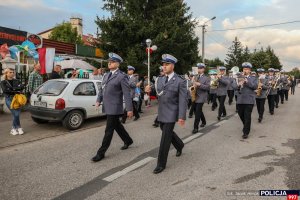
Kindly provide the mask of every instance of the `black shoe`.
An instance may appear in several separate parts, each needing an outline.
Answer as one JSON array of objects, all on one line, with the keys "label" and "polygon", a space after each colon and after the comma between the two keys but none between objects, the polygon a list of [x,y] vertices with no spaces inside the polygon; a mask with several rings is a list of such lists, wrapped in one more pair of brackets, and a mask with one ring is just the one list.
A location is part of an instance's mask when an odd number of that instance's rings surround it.
[{"label": "black shoe", "polygon": [[242,137],[243,139],[247,139],[248,137],[247,133],[246,135],[245,133]]},{"label": "black shoe", "polygon": [[182,148],[181,150],[177,150],[176,155],[176,157],[180,157],[182,153]]},{"label": "black shoe", "polygon": [[191,118],[194,116],[190,115],[187,117]]},{"label": "black shoe", "polygon": [[281,103],[282,104],[284,104],[283,100]]},{"label": "black shoe", "polygon": [[278,104],[277,106],[276,104],[276,108],[279,108]]},{"label": "black shoe", "polygon": [[274,112],[270,112],[271,115],[274,115]]},{"label": "black shoe", "polygon": [[194,134],[198,133],[198,129],[194,129],[192,132],[192,134]]},{"label": "black shoe", "polygon": [[159,125],[158,123],[154,123],[152,126],[156,128],[160,126]]},{"label": "black shoe", "polygon": [[165,168],[166,167],[159,167],[159,166],[155,168],[153,172],[155,174],[161,173]]},{"label": "black shoe", "polygon": [[91,160],[94,162],[98,162],[102,160],[105,156],[103,155],[96,154],[98,155],[94,156]]},{"label": "black shoe", "polygon": [[219,122],[221,119],[221,117],[219,116],[217,118]]},{"label": "black shoe", "polygon": [[127,123],[126,122],[126,119],[122,119],[121,122],[123,124]]},{"label": "black shoe", "polygon": [[203,123],[199,126],[201,127],[205,127],[206,123]]},{"label": "black shoe", "polygon": [[258,122],[261,123],[262,119],[260,118],[259,117]]},{"label": "black shoe", "polygon": [[132,144],[134,143],[132,142],[128,144],[124,144],[123,148],[122,146],[121,149],[121,150],[125,150],[129,148],[128,147]]},{"label": "black shoe", "polygon": [[133,121],[137,121],[140,117],[135,117]]},{"label": "black shoe", "polygon": [[212,111],[216,110],[214,109],[216,108],[212,108]]}]

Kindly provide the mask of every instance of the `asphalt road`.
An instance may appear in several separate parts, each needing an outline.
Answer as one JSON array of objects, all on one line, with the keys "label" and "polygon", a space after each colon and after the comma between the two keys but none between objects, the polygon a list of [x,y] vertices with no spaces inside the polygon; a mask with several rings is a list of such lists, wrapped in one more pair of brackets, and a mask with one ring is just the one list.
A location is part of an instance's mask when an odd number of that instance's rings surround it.
[{"label": "asphalt road", "polygon": [[166,171],[155,176],[152,172],[156,165],[157,150],[160,140],[161,131],[151,126],[155,115],[147,115],[137,122],[128,122],[125,126],[134,140],[134,144],[126,151],[121,151],[122,142],[116,134],[104,160],[96,164],[90,161],[98,148],[104,134],[105,125],[45,139],[0,149],[0,199],[86,199],[91,200],[108,199],[112,200],[126,199],[130,200],[137,199],[183,199],[190,200],[203,199],[207,200],[222,199],[286,199],[286,197],[233,196],[229,194],[233,191],[248,192],[269,189],[300,189],[300,117],[300,94],[296,90],[296,95],[290,97],[289,101],[275,110],[275,115],[271,116],[266,108],[265,118],[262,124],[257,123],[257,112],[255,107],[252,116],[252,128],[249,139],[245,140],[241,138],[242,125],[235,111],[235,106],[226,105],[228,116],[219,123],[216,118],[217,111],[210,111],[210,105],[205,105],[204,111],[207,119],[207,126],[196,135],[191,135],[193,119],[188,119],[186,126],[183,128],[176,126],[175,130],[186,143],[182,156],[178,158],[174,149],[170,151]]}]

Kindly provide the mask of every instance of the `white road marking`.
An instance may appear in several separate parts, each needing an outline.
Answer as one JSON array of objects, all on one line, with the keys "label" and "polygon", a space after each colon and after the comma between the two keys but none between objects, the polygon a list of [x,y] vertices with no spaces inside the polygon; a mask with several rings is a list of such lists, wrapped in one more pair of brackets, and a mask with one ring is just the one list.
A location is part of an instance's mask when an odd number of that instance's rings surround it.
[{"label": "white road marking", "polygon": [[135,163],[127,167],[122,170],[115,173],[103,179],[104,180],[110,182],[111,182],[130,172],[150,162],[151,161],[157,159],[152,157],[148,157]]},{"label": "white road marking", "polygon": [[184,139],[183,142],[185,144],[201,136],[202,135],[204,134],[202,133],[199,133],[195,134],[189,137]]}]

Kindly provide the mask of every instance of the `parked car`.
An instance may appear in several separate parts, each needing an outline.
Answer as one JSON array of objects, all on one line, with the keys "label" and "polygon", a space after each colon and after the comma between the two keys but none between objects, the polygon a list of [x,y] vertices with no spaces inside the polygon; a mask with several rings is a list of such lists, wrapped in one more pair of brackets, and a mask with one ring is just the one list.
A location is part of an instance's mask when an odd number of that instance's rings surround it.
[{"label": "parked car", "polygon": [[96,110],[96,101],[99,90],[101,84],[100,80],[79,79],[57,79],[55,80],[50,80],[41,85],[40,87],[35,90],[30,99],[30,105],[28,109],[34,122],[41,124],[42,123],[46,123],[50,121],[61,121],[64,127],[70,130],[74,130],[80,128],[80,127],[86,119],[105,115],[105,113],[102,113],[102,105]]}]

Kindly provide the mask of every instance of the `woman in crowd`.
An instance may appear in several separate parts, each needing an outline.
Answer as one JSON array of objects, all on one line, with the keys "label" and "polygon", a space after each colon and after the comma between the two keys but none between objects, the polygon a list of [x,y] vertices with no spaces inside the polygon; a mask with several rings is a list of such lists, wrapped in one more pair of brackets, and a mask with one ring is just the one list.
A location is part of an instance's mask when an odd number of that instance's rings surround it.
[{"label": "woman in crowd", "polygon": [[3,79],[1,82],[1,87],[3,91],[3,93],[5,97],[5,102],[10,111],[11,111],[13,119],[13,123],[12,128],[10,133],[13,135],[20,135],[24,134],[24,132],[20,124],[20,117],[21,109],[12,109],[11,107],[11,103],[15,95],[21,93],[24,88],[24,87],[20,82],[20,81],[14,78],[15,74],[14,69],[5,69],[3,73]]}]

